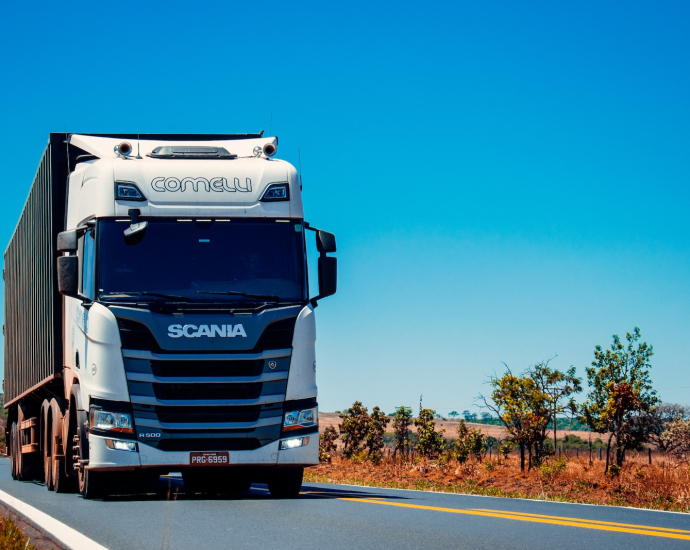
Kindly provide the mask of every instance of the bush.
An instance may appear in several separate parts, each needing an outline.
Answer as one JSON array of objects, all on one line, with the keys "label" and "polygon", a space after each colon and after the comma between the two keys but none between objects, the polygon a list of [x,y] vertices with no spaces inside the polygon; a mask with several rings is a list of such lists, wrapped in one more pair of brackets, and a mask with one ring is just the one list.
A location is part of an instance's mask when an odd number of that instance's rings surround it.
[{"label": "bush", "polygon": [[474,456],[479,461],[481,461],[482,453],[486,448],[486,437],[479,429],[469,429],[464,420],[460,420],[458,427],[458,437],[453,444],[454,448],[454,457],[461,463],[466,462],[470,456]]},{"label": "bush", "polygon": [[552,459],[543,461],[539,468],[540,474],[545,480],[551,481],[561,473],[565,471],[567,463],[565,457],[557,459]]},{"label": "bush", "polygon": [[350,458],[360,452],[360,443],[366,436],[369,424],[369,415],[366,407],[363,407],[361,401],[355,401],[352,407],[346,410],[345,413],[340,415],[342,421],[339,427],[340,438],[343,442],[343,454],[346,458]]},{"label": "bush", "polygon": [[409,455],[409,451],[411,442],[411,436],[410,427],[412,423],[412,410],[410,407],[400,406],[397,407],[393,416],[393,428],[394,432],[393,436],[394,444],[394,455],[395,457],[399,451],[402,456]]},{"label": "bush", "polygon": [[336,430],[333,426],[329,426],[319,435],[319,462],[330,462],[336,451],[337,446],[336,443],[338,436]]},{"label": "bush", "polygon": [[375,463],[380,462],[384,445],[384,436],[386,427],[390,420],[380,408],[375,406],[369,418],[366,435],[366,445],[368,452],[368,456],[371,461]]}]

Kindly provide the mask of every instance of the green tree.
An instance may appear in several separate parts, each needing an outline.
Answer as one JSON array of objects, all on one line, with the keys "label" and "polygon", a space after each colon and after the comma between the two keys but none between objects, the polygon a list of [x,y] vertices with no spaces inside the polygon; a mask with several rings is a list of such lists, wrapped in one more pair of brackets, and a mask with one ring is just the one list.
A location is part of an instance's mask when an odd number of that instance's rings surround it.
[{"label": "green tree", "polygon": [[454,420],[460,414],[456,411],[452,411],[447,415]]},{"label": "green tree", "polygon": [[[571,417],[577,413],[578,407],[572,395],[582,391],[581,379],[575,376],[577,370],[572,366],[564,373],[549,366],[551,359],[536,364],[528,370],[528,374],[534,381],[539,391],[547,396],[546,405],[549,411],[553,432],[554,449],[556,449],[557,441],[557,416],[569,413]],[[543,425],[543,435],[545,440],[547,425]]]},{"label": "green tree", "polygon": [[359,453],[361,449],[360,445],[362,441],[367,435],[370,419],[367,408],[362,406],[361,401],[355,401],[354,405],[340,415],[342,421],[339,427],[340,438],[343,442],[343,456],[350,458]]},{"label": "green tree", "polygon": [[420,404],[420,410],[418,418],[413,421],[417,429],[418,438],[417,447],[420,454],[426,457],[436,457],[445,447],[445,441],[442,434],[446,431],[444,429],[437,433],[434,418],[435,411],[431,409],[422,409]]},{"label": "green tree", "polygon": [[378,406],[375,406],[369,418],[366,435],[366,444],[368,451],[368,456],[371,461],[377,463],[382,459],[382,452],[384,445],[384,436],[386,427],[390,420]]},{"label": "green tree", "polygon": [[540,391],[533,379],[528,376],[515,376],[506,365],[507,371],[500,377],[493,377],[490,382],[493,389],[491,395],[491,402],[481,394],[479,397],[486,407],[495,413],[518,445],[520,450],[521,470],[525,468],[525,450],[529,455],[528,470],[532,465],[532,449],[535,448],[537,463],[544,455],[545,427],[548,423],[549,418],[548,403],[548,396]]},{"label": "green tree", "polygon": [[393,416],[394,444],[395,442],[394,453],[394,457],[397,457],[398,451],[403,456],[409,455],[410,442],[411,434],[410,427],[412,423],[412,411],[411,407],[401,406],[397,407]]},{"label": "green tree", "polygon": [[591,366],[586,369],[587,378],[590,389],[586,402],[581,407],[582,418],[592,431],[599,433],[609,433],[605,473],[609,468],[609,452],[614,439],[616,466],[621,467],[626,450],[639,449],[648,439],[653,426],[645,419],[659,402],[653,389],[649,373],[651,366],[650,360],[653,354],[653,347],[644,342],[640,343],[641,333],[639,328],[635,327],[633,333],[626,333],[627,347],[617,335],[613,335],[612,347],[603,351],[601,346],[597,345],[594,352],[595,358]]}]

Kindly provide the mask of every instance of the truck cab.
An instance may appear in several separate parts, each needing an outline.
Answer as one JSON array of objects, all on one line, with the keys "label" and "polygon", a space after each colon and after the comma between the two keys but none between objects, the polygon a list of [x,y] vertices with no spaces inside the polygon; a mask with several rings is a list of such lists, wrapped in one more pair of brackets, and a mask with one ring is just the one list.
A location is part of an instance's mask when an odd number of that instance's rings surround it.
[{"label": "truck cab", "polygon": [[[43,456],[43,476],[49,467],[52,485],[77,486],[87,499],[104,495],[119,478],[150,478],[181,471],[188,492],[245,489],[253,482],[267,482],[272,495],[287,496],[298,494],[304,467],[317,464],[319,444],[315,346],[315,308],[319,300],[336,291],[335,237],[312,227],[304,219],[300,178],[292,165],[275,157],[279,140],[260,135],[219,137],[187,136],[142,137],[135,140],[118,136],[72,135],[66,144],[82,153],[70,169],[65,196],[64,230],[56,236],[56,283],[62,299],[62,399],[44,399],[37,420],[37,453]],[[317,240],[319,295],[310,298],[306,257],[308,234]],[[61,433],[61,446],[52,444],[52,432]]]}]

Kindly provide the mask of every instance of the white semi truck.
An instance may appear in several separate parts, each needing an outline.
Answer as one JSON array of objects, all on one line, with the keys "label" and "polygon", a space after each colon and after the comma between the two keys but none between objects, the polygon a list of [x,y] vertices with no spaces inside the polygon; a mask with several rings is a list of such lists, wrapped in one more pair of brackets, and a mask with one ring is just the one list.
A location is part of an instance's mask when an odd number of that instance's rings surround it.
[{"label": "white semi truck", "polygon": [[[295,496],[300,490],[304,467],[318,463],[318,423],[314,310],[319,299],[335,293],[337,283],[334,235],[311,227],[304,219],[300,179],[293,165],[275,158],[278,140],[258,134],[232,135],[51,134],[24,209],[4,256],[5,308],[5,404],[9,417],[6,433],[13,477],[20,480],[43,479],[49,491],[79,490],[84,498],[101,498],[123,480],[145,480],[180,471],[188,492],[244,490],[253,482],[266,482],[273,496]],[[306,232],[316,233],[319,294],[310,298],[306,256]]]}]

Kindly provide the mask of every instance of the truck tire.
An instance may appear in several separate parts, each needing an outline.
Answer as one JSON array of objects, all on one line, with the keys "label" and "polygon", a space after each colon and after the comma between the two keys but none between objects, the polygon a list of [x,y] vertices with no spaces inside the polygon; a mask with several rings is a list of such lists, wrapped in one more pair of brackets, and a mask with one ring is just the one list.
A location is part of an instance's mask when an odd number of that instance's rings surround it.
[{"label": "truck tire", "polygon": [[47,435],[50,443],[51,467],[51,480],[52,490],[61,493],[68,492],[76,484],[70,483],[75,478],[69,478],[66,469],[69,462],[68,457],[71,452],[71,444],[67,441],[63,441],[64,422],[66,420],[63,415],[63,408],[56,399],[52,399],[49,404],[49,416],[50,420],[47,424],[48,430]]},{"label": "truck tire", "polygon": [[84,499],[88,500],[105,498],[108,494],[109,490],[109,480],[107,474],[108,473],[91,471],[85,468],[82,468],[79,473],[79,491]]},{"label": "truck tire", "polygon": [[11,468],[11,475],[14,480],[18,480],[18,467],[17,460],[18,456],[17,447],[17,423],[13,422],[11,426],[10,437],[10,446]]},{"label": "truck tire", "polygon": [[293,498],[298,496],[300,492],[303,478],[304,468],[285,468],[283,469],[276,469],[269,478],[267,483],[271,496],[275,498]]},{"label": "truck tire", "polygon": [[52,476],[53,464],[51,448],[51,428],[50,405],[48,401],[44,399],[41,409],[40,421],[41,421],[40,439],[41,443],[41,450],[43,458],[43,469],[45,486],[47,490],[53,491],[53,478]]}]

